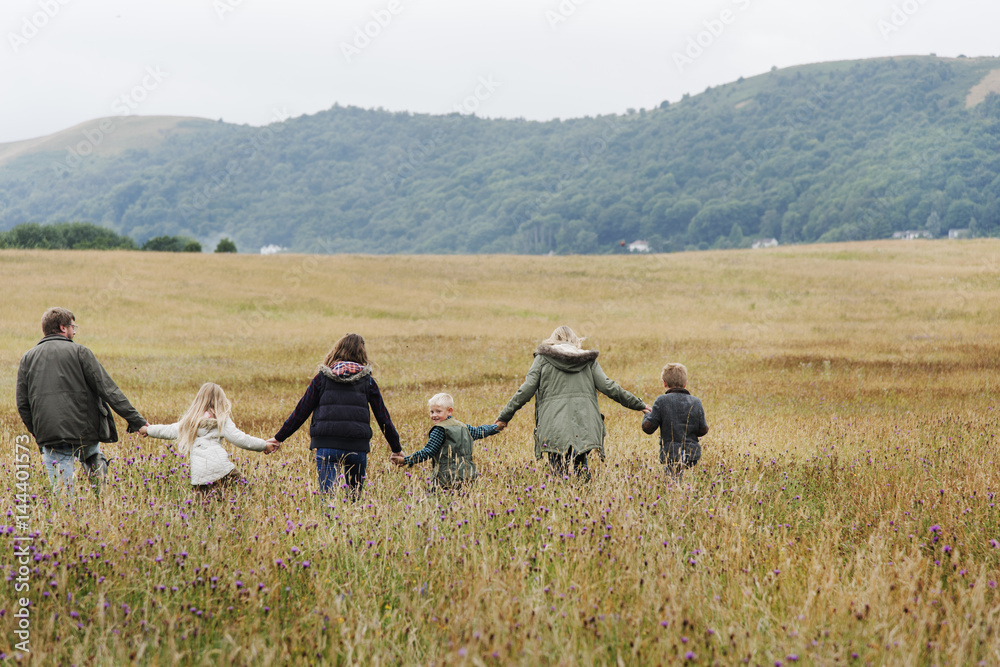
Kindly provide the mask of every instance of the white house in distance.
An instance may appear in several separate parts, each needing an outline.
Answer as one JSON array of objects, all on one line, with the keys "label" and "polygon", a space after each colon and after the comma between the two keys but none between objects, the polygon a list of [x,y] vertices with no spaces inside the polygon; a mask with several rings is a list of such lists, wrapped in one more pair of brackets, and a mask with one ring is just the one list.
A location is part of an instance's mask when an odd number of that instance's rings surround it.
[{"label": "white house in distance", "polygon": [[955,239],[970,238],[970,230],[967,228],[957,228],[955,229],[950,229],[948,233],[948,239]]},{"label": "white house in distance", "polygon": [[628,244],[628,248],[629,252],[637,252],[646,253],[650,252],[650,248],[648,242],[644,240],[637,240]]},{"label": "white house in distance", "polygon": [[911,240],[923,238],[932,239],[933,235],[927,230],[908,230],[904,231],[897,231],[893,233],[893,239],[898,239]]},{"label": "white house in distance", "polygon": [[758,249],[776,247],[780,244],[775,238],[767,238],[765,239],[759,239],[755,240],[752,244],[752,249]]}]

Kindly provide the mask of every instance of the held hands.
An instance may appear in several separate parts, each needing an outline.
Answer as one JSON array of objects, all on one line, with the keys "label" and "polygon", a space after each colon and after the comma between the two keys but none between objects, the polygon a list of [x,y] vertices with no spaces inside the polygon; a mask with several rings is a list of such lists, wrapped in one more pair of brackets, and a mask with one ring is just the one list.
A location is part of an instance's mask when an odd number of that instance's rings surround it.
[{"label": "held hands", "polygon": [[145,423],[137,432],[138,432],[140,436],[144,438],[147,437],[148,433],[147,434],[149,423]]},{"label": "held hands", "polygon": [[505,429],[507,425],[507,422],[506,422],[498,420],[495,422],[495,426],[496,426],[498,431],[501,431]]},{"label": "held hands", "polygon": [[281,444],[273,437],[266,441],[267,444],[264,450],[264,454],[270,454],[278,450]]},{"label": "held hands", "polygon": [[652,409],[652,407],[648,405],[644,405],[644,407],[642,410],[643,413],[647,415],[651,413]]},{"label": "held hands", "polygon": [[390,457],[390,462],[398,467],[402,467],[405,465],[404,462],[405,456],[400,452],[394,452]]}]

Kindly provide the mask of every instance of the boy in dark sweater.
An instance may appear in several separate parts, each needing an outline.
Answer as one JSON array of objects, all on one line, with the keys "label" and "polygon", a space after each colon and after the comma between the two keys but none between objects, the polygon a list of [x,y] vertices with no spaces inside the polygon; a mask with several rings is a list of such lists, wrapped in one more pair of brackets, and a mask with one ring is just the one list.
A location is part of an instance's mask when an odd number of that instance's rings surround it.
[{"label": "boy in dark sweater", "polygon": [[662,370],[661,376],[666,392],[655,400],[651,411],[642,421],[642,430],[649,435],[660,429],[660,462],[665,464],[665,471],[673,480],[679,482],[684,469],[694,466],[701,458],[701,449],[698,438],[707,434],[709,430],[701,401],[690,394],[687,388],[687,372],[684,365],[676,363],[668,363]]}]

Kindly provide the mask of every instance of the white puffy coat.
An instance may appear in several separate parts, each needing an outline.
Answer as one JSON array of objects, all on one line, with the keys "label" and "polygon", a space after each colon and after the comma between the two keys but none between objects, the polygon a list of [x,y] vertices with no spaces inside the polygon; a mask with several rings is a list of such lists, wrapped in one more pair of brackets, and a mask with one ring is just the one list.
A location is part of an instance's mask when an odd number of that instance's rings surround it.
[{"label": "white puffy coat", "polygon": [[[253,451],[263,451],[267,443],[262,439],[245,434],[234,425],[231,419],[227,419],[221,426],[215,418],[202,417],[198,425],[197,435],[190,452],[191,485],[203,485],[219,480],[235,468],[222,444],[223,439],[241,448]],[[148,425],[147,436],[162,439],[177,439],[179,435],[178,422],[170,425]]]}]

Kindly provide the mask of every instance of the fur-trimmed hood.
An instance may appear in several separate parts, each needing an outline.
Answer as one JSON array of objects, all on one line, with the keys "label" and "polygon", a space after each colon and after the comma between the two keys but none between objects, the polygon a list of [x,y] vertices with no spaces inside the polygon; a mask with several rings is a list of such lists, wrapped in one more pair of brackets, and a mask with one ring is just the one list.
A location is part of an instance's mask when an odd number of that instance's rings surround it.
[{"label": "fur-trimmed hood", "polygon": [[560,343],[555,345],[545,344],[540,345],[535,352],[536,356],[543,356],[561,370],[569,372],[575,372],[581,370],[593,362],[598,358],[599,352],[595,350],[584,350],[567,343]]},{"label": "fur-trimmed hood", "polygon": [[198,427],[199,431],[203,429],[208,432],[211,432],[219,429],[220,425],[217,419],[204,417],[198,422]]},{"label": "fur-trimmed hood", "polygon": [[333,369],[328,366],[320,364],[318,368],[319,372],[328,378],[336,382],[350,384],[371,376],[372,368],[369,364],[365,366],[359,371],[354,373],[336,373]]}]

